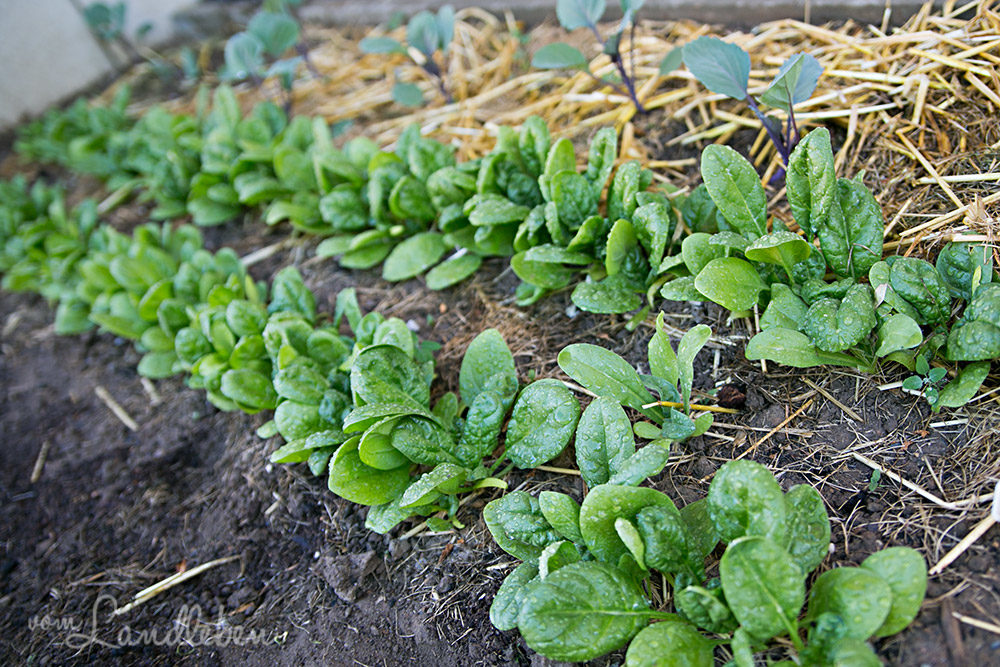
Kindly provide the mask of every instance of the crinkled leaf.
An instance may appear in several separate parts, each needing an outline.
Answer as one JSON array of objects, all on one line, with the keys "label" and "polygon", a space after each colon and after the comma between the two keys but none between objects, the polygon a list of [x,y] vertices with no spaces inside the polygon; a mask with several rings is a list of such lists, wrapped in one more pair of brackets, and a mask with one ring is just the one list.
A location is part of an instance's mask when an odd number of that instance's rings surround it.
[{"label": "crinkled leaf", "polygon": [[723,465],[712,480],[707,497],[707,510],[723,541],[730,542],[745,536],[764,536],[780,544],[785,543],[787,527],[786,521],[787,511],[783,492],[772,474],[761,464],[745,460],[735,460]]},{"label": "crinkled leaf", "polygon": [[647,603],[636,584],[616,568],[600,563],[582,561],[565,566],[544,579],[530,584],[524,597],[518,619],[518,626],[527,644],[535,651],[555,660],[580,661],[591,659],[622,647],[648,623]]},{"label": "crinkled leaf", "polygon": [[744,629],[755,638],[762,641],[791,631],[805,599],[805,575],[785,551],[771,540],[760,536],[740,537],[728,546],[719,564],[720,577],[727,604]]},{"label": "crinkled leaf", "polygon": [[829,216],[831,207],[837,196],[837,182],[833,155],[829,132],[826,128],[816,128],[808,133],[794,149],[790,158],[786,179],[787,197],[794,219],[801,229],[811,238],[815,231]]},{"label": "crinkled leaf", "polygon": [[789,554],[803,572],[808,573],[817,568],[829,552],[831,530],[829,518],[822,498],[815,488],[804,484],[800,484],[792,487],[785,495],[787,522],[786,547]]},{"label": "crinkled leaf", "polygon": [[545,518],[541,511],[538,500],[524,491],[513,491],[487,504],[483,510],[483,517],[486,524],[498,546],[506,552],[524,561],[535,562],[545,546],[562,539]]},{"label": "crinkled leaf", "polygon": [[506,453],[517,468],[530,468],[543,464],[559,455],[572,437],[581,413],[578,401],[562,382],[552,379],[535,381],[523,390],[515,403],[507,426]]},{"label": "crinkled leaf", "polygon": [[844,351],[858,344],[868,336],[877,322],[870,288],[866,285],[852,285],[840,302],[832,298],[821,298],[810,306],[805,318],[804,331],[821,351],[834,353]]},{"label": "crinkled leaf", "polygon": [[590,403],[581,417],[577,428],[575,445],[577,465],[585,482],[591,487],[608,482],[611,477],[621,470],[627,460],[635,451],[635,444],[632,435],[630,422],[620,404],[616,400],[606,397],[599,397]]}]

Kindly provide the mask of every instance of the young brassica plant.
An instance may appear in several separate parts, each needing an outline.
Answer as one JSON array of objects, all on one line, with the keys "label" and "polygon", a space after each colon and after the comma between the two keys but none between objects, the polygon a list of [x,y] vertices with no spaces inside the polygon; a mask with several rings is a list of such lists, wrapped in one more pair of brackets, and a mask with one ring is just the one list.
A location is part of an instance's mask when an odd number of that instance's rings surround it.
[{"label": "young brassica plant", "polygon": [[[714,37],[703,36],[686,45],[683,50],[683,62],[695,77],[712,92],[745,101],[764,127],[787,169],[791,155],[801,136],[794,116],[794,106],[807,100],[813,93],[823,68],[813,56],[801,53],[790,56],[784,63],[764,93],[757,98],[749,93],[750,56],[743,48]],[[788,116],[783,128],[781,121],[763,114],[760,103],[784,110]]]},{"label": "young brassica plant", "polygon": [[[290,110],[292,101],[291,92],[299,65],[305,61],[305,47],[299,47],[300,27],[295,19],[287,13],[263,10],[256,13],[251,19],[246,30],[229,37],[224,50],[225,64],[218,76],[224,81],[237,81],[249,79],[259,88],[267,78],[277,77],[286,97],[285,104],[286,112]],[[294,47],[298,55],[281,58]]]},{"label": "young brassica plant", "polygon": [[[425,10],[414,15],[407,24],[406,35],[407,46],[388,36],[370,36],[361,40],[360,47],[364,53],[375,54],[401,54],[406,56],[435,81],[439,91],[447,103],[452,103],[452,98],[446,83],[446,66],[445,62],[454,34],[455,13],[453,7],[445,5],[435,14]],[[423,103],[423,94],[415,84],[404,82],[396,82],[391,94],[396,102],[405,106],[418,106]],[[440,51],[442,63],[438,63],[435,55]]]},{"label": "young brassica plant", "polygon": [[[645,114],[646,110],[636,94],[635,62],[634,53],[627,67],[620,49],[622,38],[627,30],[630,35],[630,42],[634,44],[636,14],[646,0],[621,0],[622,18],[612,34],[605,39],[596,25],[606,10],[605,0],[557,0],[557,17],[563,28],[569,32],[584,27],[592,32],[600,45],[603,53],[607,54],[618,72],[618,81],[598,76],[591,72],[588,59],[575,47],[559,42],[543,46],[533,57],[531,66],[542,69],[576,69],[586,73],[605,85],[610,86],[622,95],[629,97],[638,113]],[[668,55],[664,62],[672,61],[672,56]]]}]

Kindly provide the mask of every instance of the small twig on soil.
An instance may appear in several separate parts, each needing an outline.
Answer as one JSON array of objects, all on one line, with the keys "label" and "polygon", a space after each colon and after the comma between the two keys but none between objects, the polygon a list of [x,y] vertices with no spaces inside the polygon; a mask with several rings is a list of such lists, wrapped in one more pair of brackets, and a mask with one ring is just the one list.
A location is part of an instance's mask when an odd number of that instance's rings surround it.
[{"label": "small twig on soil", "polygon": [[98,397],[125,426],[134,432],[138,430],[139,426],[117,401],[111,395],[102,385],[96,385],[94,391]]},{"label": "small twig on soil", "polygon": [[562,468],[558,467],[541,465],[542,466],[535,466],[535,469],[538,470],[560,474],[579,476],[581,475],[580,471],[566,468]]},{"label": "small twig on soil", "polygon": [[934,575],[939,574],[983,536],[992,526],[1000,521],[1000,482],[998,482],[994,494],[990,514],[983,519],[953,548],[930,569],[929,574]]},{"label": "small twig on soil", "polygon": [[942,499],[910,481],[887,469],[871,459],[855,452],[851,452],[851,456],[856,460],[864,464],[906,487],[942,508],[950,510],[960,510],[974,504],[987,501],[996,496],[989,495],[972,498],[952,503]]},{"label": "small twig on soil", "polygon": [[[689,405],[690,410],[706,411],[733,414],[739,414],[739,410],[717,406],[711,406],[693,403]],[[643,409],[658,406],[677,408],[684,408],[683,403],[668,401],[657,401],[642,406]]]},{"label": "small twig on soil", "polygon": [[244,266],[249,266],[264,260],[272,256],[284,248],[295,243],[299,238],[292,236],[270,245],[261,248],[242,257],[241,260]]},{"label": "small twig on soil", "polygon": [[803,378],[804,382],[810,386],[821,394],[839,408],[846,414],[854,420],[860,422],[865,421],[857,413],[834,397],[834,396],[825,389],[816,384],[807,378]]},{"label": "small twig on soil", "polygon": [[33,468],[30,478],[32,484],[37,483],[41,476],[51,444],[50,440],[45,440],[42,444],[35,462]]},{"label": "small twig on soil", "polygon": [[962,622],[977,628],[1000,635],[1000,625],[998,625],[980,620],[975,618],[964,615],[958,612],[952,612],[953,617]]},{"label": "small twig on soil", "polygon": [[[397,539],[409,539],[418,535],[427,528],[427,522],[425,521],[419,524],[402,535]],[[478,490],[467,495],[459,502],[458,506],[461,507],[481,495],[482,491]],[[445,512],[441,511],[436,516],[444,519]]]},{"label": "small twig on soil", "polygon": [[181,583],[217,566],[240,559],[242,556],[237,555],[214,560],[186,571],[174,574],[151,586],[144,589],[135,595],[130,603],[119,609],[115,610],[113,615],[120,616],[158,595]]},{"label": "small twig on soil", "polygon": [[144,390],[150,398],[150,405],[154,406],[158,405],[162,402],[162,398],[151,381],[145,377],[140,377],[141,384]]},{"label": "small twig on soil", "polygon": [[564,380],[563,383],[570,389],[594,398],[598,398],[598,396],[592,392],[580,386],[570,382]]},{"label": "small twig on soil", "polygon": [[767,433],[759,440],[746,449],[743,453],[736,457],[737,461],[753,453],[772,436],[805,411],[814,401],[814,399],[810,399],[802,404],[797,410]]}]

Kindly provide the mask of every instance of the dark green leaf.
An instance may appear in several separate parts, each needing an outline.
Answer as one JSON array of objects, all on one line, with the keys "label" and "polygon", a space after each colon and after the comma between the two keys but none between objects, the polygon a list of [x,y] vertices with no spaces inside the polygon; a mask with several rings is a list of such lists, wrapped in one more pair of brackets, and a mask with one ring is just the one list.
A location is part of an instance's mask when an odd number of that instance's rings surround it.
[{"label": "dark green leaf", "polygon": [[728,546],[720,562],[719,569],[725,598],[734,615],[746,631],[758,640],[765,640],[780,634],[792,632],[805,598],[805,575],[783,549],[768,538],[757,536],[739,538]]},{"label": "dark green leaf", "polygon": [[532,383],[522,391],[514,406],[507,427],[506,453],[517,468],[531,468],[542,464],[556,457],[565,447],[573,436],[580,414],[579,402],[561,381],[550,379],[544,379]]},{"label": "dark green leaf", "polygon": [[535,651],[555,660],[584,661],[623,647],[648,621],[647,605],[639,588],[616,568],[596,562],[578,562],[563,567],[544,579],[530,584],[524,597],[518,619],[518,626],[527,644]]}]

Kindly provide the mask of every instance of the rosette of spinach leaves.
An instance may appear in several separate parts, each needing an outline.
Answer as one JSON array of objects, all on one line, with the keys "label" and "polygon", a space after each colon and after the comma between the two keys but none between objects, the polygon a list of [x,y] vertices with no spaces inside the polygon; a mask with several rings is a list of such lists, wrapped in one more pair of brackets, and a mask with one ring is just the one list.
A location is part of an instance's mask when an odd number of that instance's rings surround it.
[{"label": "rosette of spinach leaves", "polygon": [[25,158],[38,162],[59,164],[78,172],[92,174],[101,178],[108,178],[119,170],[117,158],[121,139],[136,122],[125,113],[132,93],[128,86],[121,86],[109,106],[104,107],[91,105],[81,98],[65,109],[54,109],[47,112],[40,118],[21,128],[14,146],[16,152]]},{"label": "rosette of spinach leaves", "polygon": [[92,200],[86,200],[72,210],[67,209],[61,188],[47,186],[40,181],[29,188],[24,179],[19,177],[10,182],[0,183],[0,263],[0,271],[3,275],[2,287],[7,290],[38,293],[57,306],[55,329],[58,334],[78,333],[93,327],[89,319],[89,303],[76,293],[81,280],[78,265],[91,248],[98,248],[106,243],[105,229],[97,223],[97,206]]},{"label": "rosette of spinach leaves", "polygon": [[[443,144],[421,137],[418,127],[412,125],[398,138],[395,152],[381,151],[367,139],[354,139],[340,151],[328,143],[315,156],[316,171],[321,184],[320,213],[335,234],[320,245],[317,253],[322,256],[339,256],[340,265],[349,268],[370,268],[384,261],[383,278],[392,281],[404,280],[419,275],[439,262],[449,247],[442,233],[431,228],[441,216],[440,227],[449,216],[461,215],[461,203],[471,194],[470,168],[457,169],[452,149]],[[457,280],[462,279],[478,268],[478,263],[465,266]]]},{"label": "rosette of spinach leaves", "polygon": [[[523,562],[509,574],[495,596],[490,612],[491,622],[502,631],[517,628],[531,648],[555,660],[586,661],[629,645],[625,665],[714,665],[713,647],[728,643],[736,665],[754,665],[754,653],[768,648],[771,639],[787,637],[799,664],[882,664],[865,640],[898,633],[916,617],[927,588],[927,568],[918,551],[894,546],[871,555],[858,567],[839,567],[820,574],[807,594],[807,578],[829,554],[831,528],[822,497],[809,485],[797,485],[785,492],[767,469],[751,461],[726,462],[712,480],[707,497],[678,509],[668,496],[654,489],[606,483],[592,487],[580,504],[568,494],[546,491],[535,497],[518,490],[489,503],[483,511],[487,526],[500,547]],[[673,587],[673,610],[652,610],[644,590],[655,579]],[[716,577],[706,575],[720,542],[724,544]]]},{"label": "rosette of spinach leaves", "polygon": [[[339,294],[335,320],[326,331],[331,337],[341,318],[345,317],[356,338],[324,345],[331,353],[318,365],[310,344],[296,346],[291,334],[279,346],[267,341],[269,355],[274,363],[277,404],[274,421],[261,429],[262,436],[278,433],[288,442],[271,456],[274,463],[307,462],[314,474],[327,474],[329,490],[348,500],[371,507],[366,526],[382,534],[407,518],[446,512],[449,522],[432,517],[434,527],[457,525],[458,495],[485,486],[505,487],[505,483],[492,475],[507,457],[517,467],[533,467],[556,457],[570,441],[579,415],[579,405],[567,388],[552,379],[535,382],[520,392],[513,357],[497,330],[485,330],[469,345],[460,370],[460,394],[446,393],[432,403],[430,388],[434,376],[433,345],[418,340],[401,320],[370,313],[362,316],[352,290]],[[496,451],[506,424],[505,454],[486,467],[484,461]]]},{"label": "rosette of spinach leaves", "polygon": [[[662,312],[657,317],[655,332],[648,345],[649,375],[640,375],[625,359],[605,348],[588,344],[572,344],[559,352],[558,363],[564,372],[598,397],[584,413],[576,445],[579,468],[588,484],[603,483],[613,476],[606,460],[598,465],[602,472],[590,478],[584,470],[594,467],[591,453],[599,458],[607,458],[611,441],[615,443],[613,450],[628,455],[621,461],[624,467],[617,471],[620,479],[636,484],[647,477],[658,473],[667,462],[670,442],[683,440],[703,434],[714,423],[711,411],[693,418],[691,408],[695,356],[709,340],[712,332],[707,325],[699,325],[684,334],[675,350],[666,331]],[[622,410],[623,405],[640,413],[647,419],[630,426]],[[639,437],[666,447],[651,447],[635,452],[632,431]],[[595,432],[590,430],[589,414],[593,413]]]},{"label": "rosette of spinach leaves", "polygon": [[[580,309],[601,313],[624,313],[641,307],[643,294],[657,277],[662,259],[670,251],[676,219],[671,202],[661,193],[647,191],[653,175],[633,161],[621,165],[608,185],[617,155],[617,136],[611,127],[598,132],[591,144],[586,169],[578,173],[572,144],[566,138],[557,142],[548,150],[543,171],[538,179],[541,202],[531,209],[517,230],[511,266],[524,283],[517,290],[518,303],[526,306],[551,291],[566,287],[585,270],[588,278],[573,289],[572,300]],[[599,207],[606,185],[608,189],[603,216]]]}]

